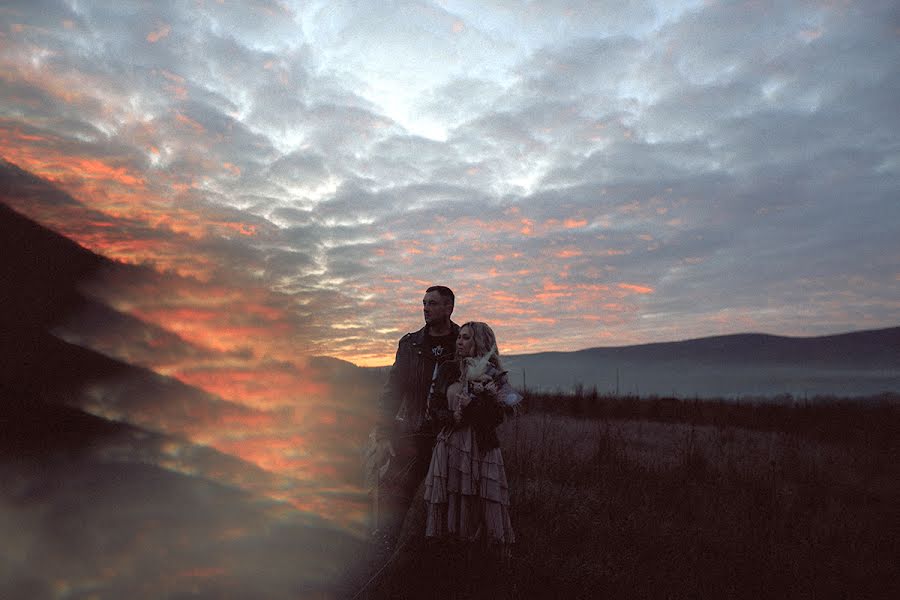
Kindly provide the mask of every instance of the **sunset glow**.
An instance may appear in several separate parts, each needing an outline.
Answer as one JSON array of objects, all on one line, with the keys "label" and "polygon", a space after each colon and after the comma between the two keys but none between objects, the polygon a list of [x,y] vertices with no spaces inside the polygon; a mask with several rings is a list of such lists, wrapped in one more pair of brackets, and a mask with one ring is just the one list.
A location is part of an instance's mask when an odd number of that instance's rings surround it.
[{"label": "sunset glow", "polygon": [[[896,325],[900,319],[900,224],[897,89],[900,54],[891,3],[667,2],[413,3],[259,2],[139,3],[120,8],[76,2],[16,3],[0,8],[0,202],[113,262],[78,284],[84,300],[51,334],[136,369],[79,390],[79,406],[93,414],[167,436],[143,461],[175,473],[210,479],[358,536],[364,527],[365,503],[358,465],[378,391],[347,380],[337,359],[361,366],[390,366],[400,337],[423,326],[421,299],[428,285],[445,284],[456,292],[453,321],[483,320],[494,326],[502,355],[648,343],[739,332],[815,335]],[[234,567],[210,562],[169,574],[173,579],[200,580],[226,576]],[[232,541],[244,535],[237,526],[221,533]],[[76,584],[59,583],[59,598]]]}]

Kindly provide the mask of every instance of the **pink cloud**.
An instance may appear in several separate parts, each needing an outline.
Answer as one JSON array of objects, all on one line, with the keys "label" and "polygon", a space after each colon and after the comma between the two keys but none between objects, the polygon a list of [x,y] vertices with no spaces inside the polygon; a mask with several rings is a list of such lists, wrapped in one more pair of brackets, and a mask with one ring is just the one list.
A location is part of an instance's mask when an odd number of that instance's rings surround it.
[{"label": "pink cloud", "polygon": [[156,30],[151,32],[146,36],[146,40],[151,43],[155,43],[169,35],[171,28],[169,24],[163,24]]}]

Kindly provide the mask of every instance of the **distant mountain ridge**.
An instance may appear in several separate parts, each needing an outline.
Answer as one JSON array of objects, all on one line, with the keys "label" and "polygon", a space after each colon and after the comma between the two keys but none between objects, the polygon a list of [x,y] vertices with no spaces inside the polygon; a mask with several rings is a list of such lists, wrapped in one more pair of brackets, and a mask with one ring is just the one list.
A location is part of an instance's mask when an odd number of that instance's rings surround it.
[{"label": "distant mountain ridge", "polygon": [[576,385],[595,387],[601,392],[635,393],[640,394],[722,396],[793,394],[798,395],[866,395],[889,391],[900,391],[900,326],[814,337],[790,337],[756,333],[738,334],[618,347],[601,347],[569,352],[548,352],[505,356],[505,363],[515,384],[535,389],[570,389]]},{"label": "distant mountain ridge", "polygon": [[613,347],[597,347],[568,352],[547,352],[528,354],[510,355],[523,358],[557,354],[585,354],[599,357],[612,356],[623,358],[647,360],[691,360],[710,359],[718,362],[749,360],[774,363],[797,362],[828,365],[837,364],[844,366],[852,364],[868,367],[879,365],[897,368],[900,364],[900,327],[887,328],[811,337],[780,336],[762,333],[744,333],[688,339],[688,340]]}]

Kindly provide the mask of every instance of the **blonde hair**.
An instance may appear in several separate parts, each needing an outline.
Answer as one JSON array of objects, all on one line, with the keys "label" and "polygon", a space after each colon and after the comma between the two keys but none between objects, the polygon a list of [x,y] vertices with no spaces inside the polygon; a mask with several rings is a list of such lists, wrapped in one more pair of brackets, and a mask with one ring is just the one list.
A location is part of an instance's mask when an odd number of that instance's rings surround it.
[{"label": "blonde hair", "polygon": [[479,378],[486,372],[488,364],[492,365],[498,370],[502,370],[501,362],[494,332],[485,322],[470,321],[460,326],[460,332],[464,328],[468,327],[472,333],[473,347],[473,356],[460,359],[461,382]]}]

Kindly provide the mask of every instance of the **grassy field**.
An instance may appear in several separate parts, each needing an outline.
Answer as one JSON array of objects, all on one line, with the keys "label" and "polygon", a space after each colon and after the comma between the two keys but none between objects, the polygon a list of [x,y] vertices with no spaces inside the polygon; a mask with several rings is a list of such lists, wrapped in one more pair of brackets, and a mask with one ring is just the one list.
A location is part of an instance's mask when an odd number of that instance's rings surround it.
[{"label": "grassy field", "polygon": [[[580,395],[528,395],[523,413],[506,421],[499,433],[510,480],[513,521],[518,535],[502,591],[511,598],[899,598],[900,508],[900,403],[895,395],[851,401],[819,398],[802,402],[783,397],[773,402],[619,398]],[[427,596],[429,570],[423,566],[422,506],[417,502],[407,521],[403,550],[362,598]]]}]

